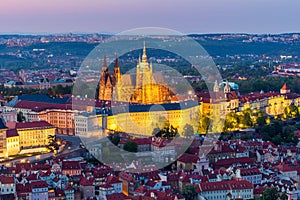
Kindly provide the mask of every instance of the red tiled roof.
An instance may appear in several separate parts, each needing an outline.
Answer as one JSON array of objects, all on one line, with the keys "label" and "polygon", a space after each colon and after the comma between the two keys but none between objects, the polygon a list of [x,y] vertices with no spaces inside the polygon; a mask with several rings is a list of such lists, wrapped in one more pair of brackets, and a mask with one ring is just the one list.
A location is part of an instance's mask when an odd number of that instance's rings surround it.
[{"label": "red tiled roof", "polygon": [[120,178],[128,182],[130,182],[133,178],[131,175],[126,172],[121,172],[121,174],[119,176]]},{"label": "red tiled roof", "polygon": [[252,164],[254,163],[254,159],[253,158],[245,157],[242,157],[238,158],[231,158],[218,160],[217,162],[213,163],[213,164],[216,168],[221,167],[225,167],[225,168],[230,166],[235,163],[236,164]]},{"label": "red tiled roof", "polygon": [[199,157],[195,155],[185,153],[183,154],[182,154],[178,160],[179,161],[185,163],[197,163],[197,162],[199,159]]},{"label": "red tiled roof", "polygon": [[37,102],[22,100],[21,100],[13,107],[16,108],[29,109],[36,112],[40,112],[49,109],[54,109],[71,110],[72,108],[72,104],[59,104],[53,103]]},{"label": "red tiled roof", "polygon": [[78,161],[63,161],[62,164],[62,170],[78,170],[82,169],[80,167],[80,165]]},{"label": "red tiled roof", "polygon": [[282,90],[289,90],[289,89],[286,83],[285,83],[281,89]]},{"label": "red tiled roof", "polygon": [[46,182],[47,181],[42,181],[38,180],[40,181],[35,181],[30,183],[32,189],[37,188],[48,188],[48,186]]},{"label": "red tiled roof", "polygon": [[14,182],[14,178],[13,177],[9,177],[2,175],[0,175],[0,182],[3,184],[13,184]]},{"label": "red tiled roof", "polygon": [[278,92],[270,92],[262,93],[257,92],[253,93],[247,94],[240,96],[239,97],[239,101],[242,103],[250,102],[258,100],[266,99],[272,97],[274,97],[280,95],[280,93]]},{"label": "red tiled roof", "polygon": [[51,169],[51,166],[48,164],[32,164],[32,165],[31,169],[35,171],[44,170],[42,171],[47,171]]},{"label": "red tiled roof", "polygon": [[16,189],[17,193],[30,193],[31,191],[31,185],[29,184],[24,184],[26,185],[20,184],[16,184]]},{"label": "red tiled roof", "polygon": [[241,176],[246,176],[250,175],[261,174],[261,173],[258,168],[254,168],[246,169],[241,168],[240,170]]},{"label": "red tiled roof", "polygon": [[285,164],[281,164],[276,166],[273,168],[277,168],[280,172],[286,172],[297,171],[299,170],[300,172],[300,166],[290,166]]},{"label": "red tiled roof", "polygon": [[108,177],[106,182],[109,184],[114,184],[121,183],[121,181],[117,178],[113,176],[110,176]]},{"label": "red tiled roof", "polygon": [[122,193],[118,193],[120,194],[116,194],[106,195],[106,199],[109,200],[130,200],[131,198]]},{"label": "red tiled roof", "polygon": [[249,182],[245,180],[231,180],[227,181],[211,182],[200,183],[199,185],[199,189],[201,192],[212,191],[229,190],[240,190],[249,189],[253,189],[253,185]]},{"label": "red tiled roof", "polygon": [[74,188],[68,184],[67,184],[65,188],[63,189],[66,191],[70,190],[74,190]]},{"label": "red tiled roof", "polygon": [[8,129],[6,132],[6,136],[7,138],[12,137],[14,137],[19,136],[17,130],[15,129]]},{"label": "red tiled roof", "polygon": [[146,186],[153,187],[156,185],[156,182],[155,182],[151,180],[149,180],[146,184]]},{"label": "red tiled roof", "polygon": [[93,179],[91,178],[88,179],[84,177],[81,177],[80,181],[80,185],[83,186],[92,186],[93,184]]},{"label": "red tiled roof", "polygon": [[49,127],[53,128],[55,127],[51,124],[45,121],[35,121],[33,122],[8,122],[7,125],[9,127],[13,129],[13,128],[18,129],[23,129],[40,128],[49,128]]},{"label": "red tiled roof", "polygon": [[137,193],[144,194],[147,190],[143,185],[139,186],[135,189],[136,194]]},{"label": "red tiled roof", "polygon": [[16,172],[17,174],[21,172],[22,170],[26,170],[27,171],[31,169],[31,164],[29,163],[17,163],[16,166]]},{"label": "red tiled roof", "polygon": [[131,141],[135,143],[138,145],[144,145],[149,144],[150,146],[151,142],[151,138],[138,138]]}]

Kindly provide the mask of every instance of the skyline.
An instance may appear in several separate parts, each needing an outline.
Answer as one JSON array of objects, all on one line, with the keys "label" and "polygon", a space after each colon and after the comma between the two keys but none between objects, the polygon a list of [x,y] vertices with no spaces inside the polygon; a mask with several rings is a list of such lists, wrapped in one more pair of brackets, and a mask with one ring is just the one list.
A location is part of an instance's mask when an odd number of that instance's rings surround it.
[{"label": "skyline", "polygon": [[300,29],[295,19],[300,18],[300,13],[296,10],[300,6],[300,2],[296,0],[291,0],[287,2],[282,0],[265,0],[262,2],[258,0],[248,0],[244,1],[236,0],[229,0],[225,2],[221,0],[204,0],[200,1],[196,0],[191,0],[187,3],[179,0],[165,0],[162,2],[158,0],[147,1],[141,2],[137,0],[130,0],[126,1],[116,0],[112,1],[106,0],[89,0],[84,2],[79,0],[65,0],[62,2],[58,0],[51,1],[47,0],[42,2],[38,0],[26,0],[21,3],[17,0],[13,0],[8,2],[3,2],[4,6],[0,7],[0,34],[15,33],[26,34],[71,33],[69,32],[81,33],[116,33],[135,28],[142,27],[160,27],[173,29],[183,33],[201,33],[205,34],[212,33],[238,33],[261,34],[268,34],[291,33],[300,32]]}]

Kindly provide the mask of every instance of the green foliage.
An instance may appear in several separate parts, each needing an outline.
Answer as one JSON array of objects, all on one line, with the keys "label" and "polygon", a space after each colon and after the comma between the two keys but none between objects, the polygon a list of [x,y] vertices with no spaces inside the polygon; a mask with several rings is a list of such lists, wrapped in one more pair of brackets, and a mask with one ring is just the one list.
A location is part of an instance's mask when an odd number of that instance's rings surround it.
[{"label": "green foliage", "polygon": [[63,87],[62,85],[57,85],[53,87],[52,88],[39,90],[40,89],[35,89],[27,88],[29,89],[23,88],[14,87],[12,88],[6,88],[2,85],[0,85],[0,91],[1,91],[3,96],[8,96],[8,97],[12,96],[16,96],[22,94],[46,94],[52,97],[53,96],[61,96],[65,94],[71,94],[73,86],[67,86]]},{"label": "green foliage", "polygon": [[272,188],[267,188],[267,189],[263,191],[262,198],[262,200],[275,200],[279,198],[280,196],[276,188],[274,187],[270,187]]},{"label": "green foliage", "polygon": [[208,117],[206,116],[200,119],[200,123],[198,132],[200,133],[204,133],[207,134],[208,132],[211,121],[212,120]]},{"label": "green foliage", "polygon": [[234,112],[232,112],[227,115],[226,116],[224,125],[224,129],[225,133],[227,131],[235,130],[243,128],[247,128],[255,126],[255,125],[262,126],[266,124],[267,115],[262,111],[261,110],[257,110],[245,109],[244,111],[236,113]]},{"label": "green foliage", "polygon": [[284,118],[286,119],[290,119],[297,118],[299,116],[299,112],[298,107],[297,107],[294,105],[290,105],[284,109]]},{"label": "green foliage", "polygon": [[[273,77],[261,75],[261,76],[253,78],[251,78],[245,81],[235,81],[239,86],[239,90],[243,93],[260,92],[262,89],[264,92],[273,91],[280,91],[281,88],[286,82],[291,91],[296,93],[300,93],[300,77]],[[249,69],[248,72],[249,74]]]},{"label": "green foliage", "polygon": [[131,141],[127,141],[129,142],[126,142],[124,146],[124,150],[128,151],[129,152],[137,152],[138,146],[137,144]]},{"label": "green foliage", "polygon": [[186,184],[184,188],[183,189],[182,195],[184,196],[186,200],[195,200],[197,196],[196,189],[194,185],[192,184]]},{"label": "green foliage", "polygon": [[294,131],[297,130],[296,126],[294,125],[289,125],[283,128],[282,129],[283,125],[279,123],[281,122],[275,121],[272,124],[263,126],[261,130],[262,139],[265,141],[270,141],[274,143],[275,145],[286,144],[291,144],[296,145],[298,141],[298,138],[295,136]]},{"label": "green foliage", "polygon": [[54,135],[49,135],[48,138],[49,142],[47,146],[47,149],[51,151],[52,152],[57,151],[59,149],[59,145],[58,145],[56,136]]},{"label": "green foliage", "polygon": [[17,115],[17,121],[20,122],[26,121],[26,119],[24,115],[23,116],[23,112],[19,111]]},{"label": "green foliage", "polygon": [[120,137],[117,135],[118,136],[113,136],[111,140],[112,143],[117,146],[118,145],[120,141]]},{"label": "green foliage", "polygon": [[159,121],[158,127],[157,127],[153,130],[153,134],[155,137],[159,137],[168,139],[172,139],[178,136],[178,129],[174,127],[169,122],[166,118],[162,117],[161,117]]},{"label": "green foliage", "polygon": [[194,136],[194,130],[193,126],[189,125],[191,124],[186,124],[183,129],[183,134],[182,135],[186,137],[190,137]]}]

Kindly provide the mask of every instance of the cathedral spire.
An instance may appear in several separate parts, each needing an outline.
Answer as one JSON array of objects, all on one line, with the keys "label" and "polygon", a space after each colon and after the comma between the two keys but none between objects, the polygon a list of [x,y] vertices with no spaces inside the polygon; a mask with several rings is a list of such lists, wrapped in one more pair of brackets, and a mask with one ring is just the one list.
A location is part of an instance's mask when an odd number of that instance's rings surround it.
[{"label": "cathedral spire", "polygon": [[116,56],[114,68],[118,68],[119,67],[118,60],[118,54],[116,52]]},{"label": "cathedral spire", "polygon": [[120,81],[121,77],[120,66],[119,68],[118,60],[118,56],[116,52],[116,56],[114,68],[114,72],[115,84],[116,84]]},{"label": "cathedral spire", "polygon": [[107,63],[106,59],[106,55],[104,52],[104,55],[102,67],[102,71],[106,71],[107,69]]},{"label": "cathedral spire", "polygon": [[146,47],[146,43],[144,40],[144,45],[142,58],[142,62],[145,63],[147,62]]}]

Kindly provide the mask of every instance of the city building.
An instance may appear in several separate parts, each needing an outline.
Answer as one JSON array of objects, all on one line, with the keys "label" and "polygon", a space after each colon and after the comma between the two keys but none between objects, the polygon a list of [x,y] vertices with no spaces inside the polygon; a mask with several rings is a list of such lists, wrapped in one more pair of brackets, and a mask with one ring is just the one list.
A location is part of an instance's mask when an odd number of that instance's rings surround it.
[{"label": "city building", "polygon": [[17,155],[20,151],[20,144],[19,135],[16,129],[8,129],[6,132],[6,156]]},{"label": "city building", "polygon": [[9,177],[2,175],[0,175],[0,199],[14,199],[15,197],[16,191],[16,187],[14,177]]},{"label": "city building", "polygon": [[199,192],[198,196],[201,200],[201,196],[202,197],[208,200],[223,199],[245,199],[245,200],[254,198],[253,193],[253,185],[249,182],[245,180],[231,180],[227,181],[222,181],[210,183],[210,182],[201,183],[199,184],[197,189]]},{"label": "city building", "polygon": [[49,122],[41,121],[37,121],[33,122],[22,122],[12,123],[14,122],[7,123],[7,125],[10,129],[14,129],[16,130],[18,135],[19,135],[19,143],[20,149],[24,149],[36,147],[45,147],[48,143],[49,145],[49,136],[54,136],[56,131],[56,129],[53,125],[48,123]]},{"label": "city building", "polygon": [[7,128],[3,120],[2,119],[1,117],[0,120],[0,157],[2,157],[2,158],[7,156],[6,149],[6,132]]}]

